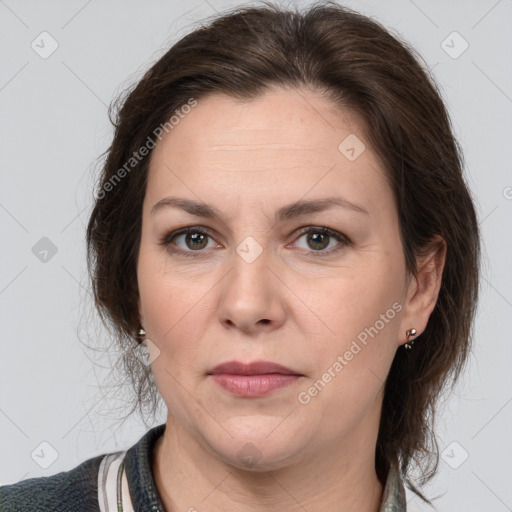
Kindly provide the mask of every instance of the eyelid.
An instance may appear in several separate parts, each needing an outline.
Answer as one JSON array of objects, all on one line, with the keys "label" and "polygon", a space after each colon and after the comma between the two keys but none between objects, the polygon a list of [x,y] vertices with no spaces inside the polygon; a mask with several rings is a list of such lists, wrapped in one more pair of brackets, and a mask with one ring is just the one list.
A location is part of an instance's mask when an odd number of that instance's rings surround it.
[{"label": "eyelid", "polygon": [[[307,225],[296,229],[297,234],[292,243],[294,243],[303,236],[311,232],[325,234],[336,239],[338,243],[335,247],[328,250],[318,250],[318,251],[302,249],[297,249],[301,252],[314,257],[326,257],[331,255],[340,251],[345,247],[354,245],[349,237],[338,231],[327,226]],[[160,239],[158,244],[164,246],[171,253],[194,257],[201,257],[206,255],[206,251],[202,249],[197,251],[181,249],[175,246],[172,250],[168,247],[172,245],[172,240],[181,235],[192,233],[204,234],[215,240],[215,235],[212,230],[204,226],[193,225],[180,228],[170,232],[166,232]]]}]

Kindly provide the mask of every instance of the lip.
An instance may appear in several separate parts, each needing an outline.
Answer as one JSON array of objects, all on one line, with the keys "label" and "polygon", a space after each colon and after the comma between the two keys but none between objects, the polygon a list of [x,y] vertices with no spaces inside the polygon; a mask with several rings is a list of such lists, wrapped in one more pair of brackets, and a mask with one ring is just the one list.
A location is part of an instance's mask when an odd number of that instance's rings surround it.
[{"label": "lip", "polygon": [[223,374],[238,375],[244,375],[246,376],[255,375],[276,374],[301,376],[302,374],[279,364],[267,361],[256,361],[248,363],[244,363],[237,361],[229,361],[218,365],[209,372],[209,375]]},{"label": "lip", "polygon": [[229,392],[240,397],[261,397],[266,395],[277,389],[291,385],[303,376],[295,371],[276,363],[265,361],[257,361],[249,363],[243,363],[236,361],[229,361],[216,366],[209,374],[213,381]]}]

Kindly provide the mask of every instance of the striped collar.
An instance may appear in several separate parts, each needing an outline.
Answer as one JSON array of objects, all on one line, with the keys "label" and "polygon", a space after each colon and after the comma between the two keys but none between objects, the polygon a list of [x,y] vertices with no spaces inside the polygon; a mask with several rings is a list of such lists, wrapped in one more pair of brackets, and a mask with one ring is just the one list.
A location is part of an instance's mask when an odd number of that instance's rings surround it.
[{"label": "striped collar", "polygon": [[[104,455],[100,465],[98,475],[98,501],[101,512],[165,512],[165,508],[160,500],[152,474],[152,468],[153,450],[155,443],[165,430],[165,423],[151,429],[134,445],[130,449]],[[397,468],[391,466],[384,489],[380,512],[406,512],[406,504],[404,487]]]},{"label": "striped collar", "polygon": [[99,469],[98,476],[98,499],[99,507],[101,512],[134,512],[133,504],[131,500],[125,467],[125,460],[126,450],[114,453],[108,454],[102,459]]}]

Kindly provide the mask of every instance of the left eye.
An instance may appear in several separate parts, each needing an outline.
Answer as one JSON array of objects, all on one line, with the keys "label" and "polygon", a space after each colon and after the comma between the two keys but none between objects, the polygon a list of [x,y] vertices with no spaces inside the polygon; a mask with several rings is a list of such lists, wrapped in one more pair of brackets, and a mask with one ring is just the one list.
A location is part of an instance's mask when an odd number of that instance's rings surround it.
[{"label": "left eye", "polygon": [[[350,244],[350,242],[345,236],[338,232],[325,227],[312,227],[312,226],[305,229],[299,239],[306,236],[306,242],[309,246],[314,248],[314,250],[305,249],[309,254],[321,256],[335,252]],[[328,250],[324,250],[333,239],[339,242]]]}]

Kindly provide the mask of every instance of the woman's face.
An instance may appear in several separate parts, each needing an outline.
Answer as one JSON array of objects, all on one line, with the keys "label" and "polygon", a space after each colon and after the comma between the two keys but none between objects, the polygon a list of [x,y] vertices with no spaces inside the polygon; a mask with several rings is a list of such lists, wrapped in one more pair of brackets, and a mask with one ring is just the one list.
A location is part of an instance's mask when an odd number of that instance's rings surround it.
[{"label": "woman's face", "polygon": [[[274,89],[255,101],[243,102],[219,94],[201,99],[157,145],[152,155],[143,212],[142,235],[138,262],[139,310],[148,339],[161,351],[151,364],[156,382],[174,424],[209,453],[242,468],[250,464],[266,470],[334,454],[332,445],[346,452],[358,452],[376,439],[384,383],[395,353],[410,328],[406,305],[410,285],[405,266],[394,199],[381,167],[354,117],[336,111],[329,101],[310,91]],[[266,361],[285,366],[298,376],[236,377],[210,375],[217,365],[233,361],[244,363]],[[185,208],[159,202],[170,197],[199,207]],[[192,226],[189,235],[174,232]],[[337,200],[329,205],[321,203],[327,198]],[[268,389],[279,382],[285,386]]]}]

